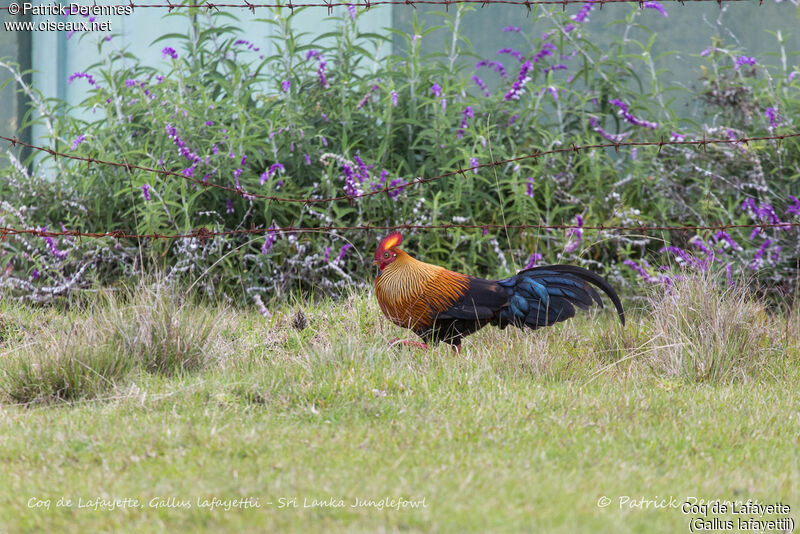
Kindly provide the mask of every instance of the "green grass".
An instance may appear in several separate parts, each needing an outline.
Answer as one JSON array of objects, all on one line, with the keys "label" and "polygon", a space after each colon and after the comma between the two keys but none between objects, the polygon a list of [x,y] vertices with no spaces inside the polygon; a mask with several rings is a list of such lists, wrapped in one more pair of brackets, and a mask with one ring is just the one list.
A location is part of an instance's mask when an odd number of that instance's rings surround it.
[{"label": "green grass", "polygon": [[[485,330],[467,339],[462,356],[454,357],[446,346],[430,351],[386,348],[387,340],[405,333],[386,323],[370,295],[355,295],[339,303],[285,305],[266,320],[256,313],[210,307],[179,300],[156,314],[164,292],[140,288],[130,297],[115,297],[81,311],[33,310],[0,302],[0,532],[147,532],[182,531],[311,532],[686,532],[693,517],[676,508],[620,509],[620,497],[675,500],[679,507],[686,499],[780,501],[791,506],[795,523],[799,516],[800,340],[797,313],[772,317],[740,294],[710,294],[707,287],[660,302],[661,309],[631,307],[628,326],[621,328],[608,310],[537,332]],[[145,321],[148,317],[183,325],[158,338],[167,345],[202,339],[193,365],[149,366],[159,354],[158,343],[122,344],[107,320],[118,316]],[[730,305],[711,307],[716,315],[735,312],[753,323],[750,336],[736,325],[738,316],[678,321],[712,297]],[[384,498],[424,499],[425,508],[399,510],[349,507],[354,498],[377,500]],[[142,507],[100,511],[78,507],[78,499],[137,499]],[[94,369],[68,366],[79,343],[100,362],[128,361],[125,366]],[[261,508],[199,509],[197,499],[252,498]],[[152,498],[190,501],[190,509],[149,507]],[[304,501],[344,499],[345,507],[304,507]],[[72,394],[64,395],[53,369],[73,377]],[[50,499],[50,510],[28,508],[31,499]],[[706,343],[711,323],[719,325],[713,342]],[[298,507],[280,507],[281,499],[295,498]],[[603,495],[613,500],[605,509],[596,505]],[[747,359],[731,352],[742,347],[751,352]],[[304,329],[296,317],[300,309],[308,321]],[[72,506],[55,506],[60,498],[72,499]],[[21,356],[39,359],[26,367]],[[195,337],[179,332],[193,325]]]}]

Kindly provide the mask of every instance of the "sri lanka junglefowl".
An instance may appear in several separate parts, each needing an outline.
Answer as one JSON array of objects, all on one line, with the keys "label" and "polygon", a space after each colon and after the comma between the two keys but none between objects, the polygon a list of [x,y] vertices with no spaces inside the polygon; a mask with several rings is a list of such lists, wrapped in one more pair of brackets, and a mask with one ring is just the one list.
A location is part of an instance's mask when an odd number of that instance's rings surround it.
[{"label": "sri lanka junglefowl", "polygon": [[397,247],[402,243],[401,233],[393,233],[382,240],[375,254],[373,263],[378,265],[379,273],[375,280],[375,291],[379,305],[385,316],[397,325],[414,331],[425,343],[408,340],[400,341],[405,344],[427,349],[427,343],[438,344],[441,340],[451,345],[456,353],[460,350],[461,339],[489,324],[504,328],[509,325],[535,329],[574,317],[576,307],[587,309],[595,302],[602,307],[603,303],[592,284],[603,290],[611,299],[624,326],[625,321],[623,307],[617,294],[605,279],[584,268],[568,265],[550,265],[526,269],[511,277],[495,281],[468,276],[417,260]]}]

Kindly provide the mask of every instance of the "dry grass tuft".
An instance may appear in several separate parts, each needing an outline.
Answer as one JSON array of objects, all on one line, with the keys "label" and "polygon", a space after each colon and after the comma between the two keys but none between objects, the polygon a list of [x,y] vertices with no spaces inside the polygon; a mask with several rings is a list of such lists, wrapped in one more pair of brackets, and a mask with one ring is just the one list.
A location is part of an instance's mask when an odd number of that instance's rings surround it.
[{"label": "dry grass tuft", "polygon": [[134,368],[169,376],[205,368],[214,360],[222,358],[225,352],[220,346],[224,341],[217,331],[227,313],[224,308],[198,306],[173,287],[158,281],[139,285],[122,292],[101,292],[86,312],[61,318],[57,323],[19,339],[0,356],[0,390],[17,403],[35,403],[55,400],[66,401],[98,397],[108,390],[117,388]]},{"label": "dry grass tuft", "polygon": [[769,360],[781,352],[781,335],[774,322],[768,315],[764,305],[758,301],[745,285],[723,286],[714,274],[695,274],[676,281],[673,286],[650,297],[652,312],[652,346],[645,356],[645,361],[658,375],[698,382],[726,382],[751,379],[761,374]]},{"label": "dry grass tuft", "polygon": [[107,297],[107,303],[99,308],[97,315],[98,326],[104,330],[111,332],[112,341],[118,344],[120,352],[131,358],[149,372],[168,375],[201,369],[207,366],[211,358],[209,342],[214,336],[215,328],[225,310],[198,306],[193,303],[181,292],[170,285],[158,281],[150,284],[141,284],[123,299],[115,296]]}]

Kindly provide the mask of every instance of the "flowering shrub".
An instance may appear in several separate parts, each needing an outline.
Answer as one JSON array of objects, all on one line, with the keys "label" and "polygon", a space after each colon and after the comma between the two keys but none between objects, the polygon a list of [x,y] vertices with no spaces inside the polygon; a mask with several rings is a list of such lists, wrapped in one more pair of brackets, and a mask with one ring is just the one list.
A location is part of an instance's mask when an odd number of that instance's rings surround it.
[{"label": "flowering shrub", "polygon": [[[772,288],[788,290],[799,254],[797,228],[779,227],[699,233],[691,231],[648,235],[582,229],[594,225],[690,225],[797,222],[800,216],[796,187],[800,156],[796,139],[731,145],[641,147],[561,153],[485,168],[478,165],[569,145],[770,135],[795,131],[800,103],[800,67],[766,67],[733,46],[716,40],[695,58],[705,69],[696,96],[706,113],[702,121],[681,120],[665,98],[654,68],[649,92],[635,81],[633,60],[652,68],[652,44],[619,37],[611,47],[600,51],[582,27],[596,6],[588,2],[573,15],[547,10],[552,29],[539,37],[512,25],[504,29],[509,46],[469,64],[464,41],[455,37],[441,59],[422,58],[420,44],[431,32],[417,23],[394,54],[377,60],[373,55],[389,38],[356,32],[361,7],[345,10],[333,41],[301,41],[280,9],[262,23],[275,26],[276,55],[267,57],[214,10],[196,14],[200,31],[185,36],[183,46],[163,47],[159,66],[142,65],[115,48],[113,39],[99,43],[108,60],[90,71],[71,74],[70,84],[84,84],[86,98],[74,108],[39,98],[34,88],[24,87],[50,132],[50,147],[79,155],[177,171],[186,178],[41,156],[2,170],[0,225],[146,233],[186,233],[201,227],[213,230],[264,229],[265,233],[198,239],[128,241],[11,236],[0,242],[1,286],[20,298],[43,299],[154,268],[235,300],[281,295],[290,290],[334,292],[344,287],[369,284],[373,274],[369,261],[380,232],[283,233],[280,228],[399,224],[575,224],[571,231],[463,230],[406,232],[407,248],[417,256],[477,275],[496,276],[543,261],[585,264],[623,281],[670,283],[674,267],[725,268],[731,280],[753,271]],[[327,204],[260,200],[249,193],[310,200],[338,196],[355,197]],[[414,179],[464,170],[444,179],[407,187]],[[447,31],[458,32],[458,20],[471,7],[457,6]],[[634,5],[620,24],[633,25],[643,12]],[[642,7],[669,16],[660,2],[646,2]]]}]

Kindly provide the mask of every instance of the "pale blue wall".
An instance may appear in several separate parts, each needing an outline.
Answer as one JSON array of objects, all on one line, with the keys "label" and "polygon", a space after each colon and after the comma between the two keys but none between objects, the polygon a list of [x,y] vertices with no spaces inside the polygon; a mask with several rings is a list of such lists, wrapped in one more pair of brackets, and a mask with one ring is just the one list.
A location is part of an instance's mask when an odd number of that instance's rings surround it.
[{"label": "pale blue wall", "polygon": [[[34,32],[32,42],[32,66],[34,70],[33,83],[46,97],[58,97],[76,105],[82,100],[88,87],[86,80],[75,80],[71,85],[66,82],[73,72],[88,71],[91,65],[101,61],[109,47],[125,49],[140,59],[142,63],[156,67],[163,64],[161,50],[168,45],[181,52],[181,42],[177,40],[152,43],[156,38],[167,33],[189,34],[190,28],[189,18],[181,16],[168,16],[168,10],[163,8],[138,8],[131,15],[115,16],[96,16],[98,21],[110,20],[114,36],[111,40],[102,44],[103,52],[98,52],[98,42],[106,37],[107,33],[72,34],[68,39],[67,32]],[[252,56],[255,61],[260,53],[267,55],[274,52],[274,44],[270,38],[275,26],[253,19],[274,17],[272,11],[262,8],[257,9],[254,16],[248,9],[226,8],[240,19],[241,38],[251,42],[261,50]],[[291,25],[299,32],[307,32],[303,42],[313,40],[316,36],[335,29],[340,22],[329,20],[327,8],[310,8],[291,16]],[[387,34],[392,24],[392,8],[378,7],[358,14],[357,22],[359,31]],[[63,19],[59,17],[33,16],[34,23],[45,19],[87,21],[84,17],[76,15]],[[33,128],[33,140],[39,139],[44,132],[41,125]],[[333,10],[334,17],[346,14],[346,8],[337,8]],[[376,54],[383,57],[391,51],[388,44]],[[141,3],[164,4],[164,0],[146,0]]]}]

